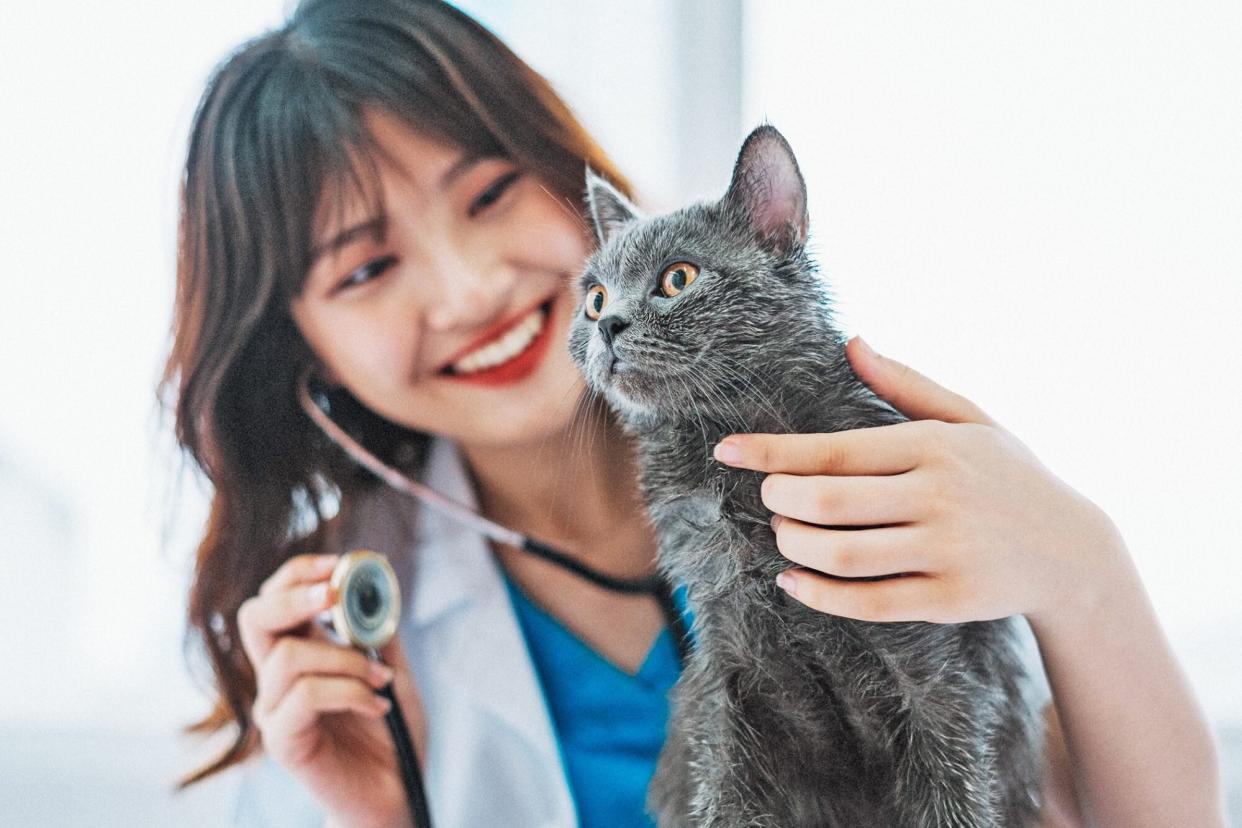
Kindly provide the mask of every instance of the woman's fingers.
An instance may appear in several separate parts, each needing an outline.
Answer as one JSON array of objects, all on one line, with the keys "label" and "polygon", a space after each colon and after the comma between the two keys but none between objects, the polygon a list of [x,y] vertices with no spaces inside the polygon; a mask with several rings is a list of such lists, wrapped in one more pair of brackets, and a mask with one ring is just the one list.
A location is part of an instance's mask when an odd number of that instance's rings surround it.
[{"label": "woman's fingers", "polygon": [[847,356],[857,376],[875,393],[912,420],[933,419],[953,423],[997,424],[972,401],[940,385],[909,366],[875,352],[859,337],[854,337],[846,346]]},{"label": "woman's fingers", "polygon": [[953,623],[961,620],[953,616],[953,605],[949,602],[945,585],[935,577],[923,575],[909,575],[878,581],[839,581],[805,570],[792,569],[778,575],[778,583],[795,599],[812,608],[825,613],[870,622],[926,621],[937,623]]},{"label": "woman's fingers", "polygon": [[737,434],[728,436],[717,445],[714,454],[717,460],[733,466],[761,471],[806,475],[813,474],[842,475],[894,475],[914,469],[924,457],[932,431],[945,424],[932,421],[912,421],[895,424],[828,433],[802,434]]},{"label": "woman's fingers", "polygon": [[273,590],[253,596],[242,603],[238,611],[238,625],[244,649],[251,663],[257,669],[264,662],[280,635],[308,622],[331,604],[327,580],[321,580],[316,583],[302,584],[281,590]]},{"label": "woman's fingers", "polygon": [[325,713],[354,712],[369,717],[377,717],[387,712],[391,704],[360,679],[349,677],[304,675],[297,679],[291,688],[275,705],[271,710],[262,712],[255,710],[255,719],[266,741],[294,742],[306,731],[317,726],[320,716]]},{"label": "woman's fingers", "polygon": [[761,484],[761,498],[764,505],[774,513],[805,522],[825,526],[847,525],[852,526],[868,526],[910,522],[922,517],[923,500],[919,496],[916,475],[866,477],[804,476],[778,473],[768,475]]},{"label": "woman's fingers", "polygon": [[303,639],[292,636],[282,636],[259,669],[258,692],[254,706],[257,715],[259,711],[268,712],[275,708],[301,677],[308,675],[351,677],[367,684],[374,689],[380,689],[392,679],[393,671],[389,668],[371,661],[361,652],[322,641]]},{"label": "woman's fingers", "polygon": [[907,365],[874,353],[856,336],[846,347],[853,370],[873,391],[909,418],[911,422],[824,434],[749,434],[729,435],[715,449],[716,460],[730,465],[762,471],[796,474],[868,475],[898,474],[916,467],[923,460],[927,447],[935,448],[937,431],[947,424],[968,423],[996,426],[996,422],[972,401],[941,386]]},{"label": "woman's fingers", "polygon": [[847,578],[866,577],[923,572],[930,562],[917,543],[922,531],[913,526],[895,526],[853,530],[832,530],[787,518],[778,518],[775,529],[777,544],[781,554],[795,563],[824,574]]},{"label": "woman's fingers", "polygon": [[329,576],[341,556],[335,554],[326,554],[322,555],[299,555],[289,559],[262,583],[259,589],[259,595],[290,588],[295,585],[320,581]]}]

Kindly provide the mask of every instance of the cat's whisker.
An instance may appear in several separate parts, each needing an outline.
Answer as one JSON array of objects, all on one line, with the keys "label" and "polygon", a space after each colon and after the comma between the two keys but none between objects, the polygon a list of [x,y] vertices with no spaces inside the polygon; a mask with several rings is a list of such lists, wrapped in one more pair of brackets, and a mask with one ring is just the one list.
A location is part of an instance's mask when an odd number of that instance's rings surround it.
[{"label": "cat's whisker", "polygon": [[569,216],[585,231],[588,238],[595,238],[595,231],[586,220],[581,211],[574,206],[574,201],[568,197],[554,193],[545,185],[540,183],[539,188],[550,197],[565,214]]},{"label": "cat's whisker", "polygon": [[[559,448],[563,452],[567,447],[572,452],[572,442],[574,438],[575,424],[580,406],[580,399],[574,401],[569,424],[564,432],[550,432],[540,438],[533,455],[541,463],[548,462],[547,458]],[[552,496],[546,501],[544,518],[550,517],[560,499],[562,480],[559,475],[554,479]],[[557,397],[557,406],[562,405],[579,384],[575,377],[565,391]],[[556,462],[557,457],[551,456],[551,462]],[[559,447],[555,443],[556,439],[560,441]]]},{"label": "cat's whisker", "polygon": [[[699,349],[694,355],[691,366],[699,371],[712,381],[702,384],[703,391],[711,388],[714,383],[723,383],[728,387],[733,387],[745,400],[749,397],[740,389],[735,387],[723,370],[724,367],[704,358],[710,349]],[[744,427],[750,420],[734,403],[726,406],[726,412],[731,412],[737,417],[737,427]],[[761,394],[756,397],[755,402],[765,406],[765,400]],[[768,408],[772,413],[780,419],[774,409]]]},{"label": "cat's whisker", "polygon": [[583,436],[589,416],[590,400],[590,393],[588,389],[580,393],[574,404],[574,410],[569,424],[567,440],[570,451],[570,463],[579,463],[585,454],[583,444]]},{"label": "cat's whisker", "polygon": [[[750,429],[754,427],[754,417],[746,415],[736,402],[728,400],[728,395],[722,392],[722,387],[734,390],[743,402],[753,401],[761,408],[767,408],[778,420],[783,420],[778,413],[758,390],[754,388],[755,394],[750,394],[745,384],[739,386],[733,377],[728,375],[724,366],[709,363],[702,368],[708,382],[704,383],[704,389],[712,388],[715,394],[714,398],[724,400],[726,404],[726,411],[731,413],[736,420],[732,425],[735,428]],[[744,378],[740,378],[744,384]]]},{"label": "cat's whisker", "polygon": [[[748,416],[741,403],[749,401],[748,395],[741,389],[737,388],[734,382],[726,373],[724,367],[712,366],[708,373],[714,382],[718,384],[715,390],[717,396],[724,399],[727,403],[736,420],[735,428],[751,428],[754,416]],[[741,400],[730,399],[726,389],[733,389]],[[760,399],[756,401],[762,405],[764,401]]]},{"label": "cat's whisker", "polygon": [[679,378],[673,377],[682,387],[685,392],[686,405],[691,416],[699,426],[700,436],[703,443],[704,455],[710,457],[711,455],[711,449],[708,445],[709,440],[708,435],[708,430],[706,424],[700,415],[694,402],[694,396],[688,384],[683,381]]},{"label": "cat's whisker", "polygon": [[598,397],[591,393],[585,399],[583,411],[583,427],[580,432],[580,438],[577,451],[577,462],[587,462],[590,458],[590,454],[597,441],[597,430],[602,414]]},{"label": "cat's whisker", "polygon": [[[773,416],[777,424],[788,431],[794,430],[793,426],[781,412],[771,401],[774,396],[779,397],[779,392],[773,388],[768,389],[760,388],[755,381],[766,384],[762,377],[746,368],[740,361],[731,360],[728,367],[735,371],[732,375],[721,377],[732,387],[736,388],[743,397],[748,397],[752,399]],[[753,391],[753,395],[746,395],[746,389]],[[741,383],[740,389],[736,383]],[[748,379],[748,375],[755,380]]]},{"label": "cat's whisker", "polygon": [[698,390],[710,399],[716,407],[720,409],[720,419],[724,420],[721,430],[726,432],[733,423],[742,424],[746,421],[741,412],[712,381],[702,385]]}]

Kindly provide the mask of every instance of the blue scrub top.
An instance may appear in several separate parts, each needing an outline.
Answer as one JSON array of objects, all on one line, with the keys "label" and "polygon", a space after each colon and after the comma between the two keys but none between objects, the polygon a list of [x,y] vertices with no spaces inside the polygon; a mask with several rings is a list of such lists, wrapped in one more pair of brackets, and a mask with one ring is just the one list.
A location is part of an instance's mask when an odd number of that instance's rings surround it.
[{"label": "blue scrub top", "polygon": [[[680,673],[677,649],[669,629],[662,630],[636,674],[630,675],[605,659],[533,601],[505,575],[505,582],[553,720],[563,765],[582,828],[651,828],[654,823],[645,811],[646,791],[664,740],[668,711],[668,693]],[[685,604],[685,589],[674,590],[674,600],[689,625],[693,623]]]}]

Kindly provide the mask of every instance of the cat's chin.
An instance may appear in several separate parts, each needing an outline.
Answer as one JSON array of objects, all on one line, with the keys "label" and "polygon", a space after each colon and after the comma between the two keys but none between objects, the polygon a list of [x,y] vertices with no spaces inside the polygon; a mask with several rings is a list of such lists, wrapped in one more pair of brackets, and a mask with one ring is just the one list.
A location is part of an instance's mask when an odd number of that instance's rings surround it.
[{"label": "cat's chin", "polygon": [[635,424],[648,421],[659,415],[668,402],[669,389],[660,377],[652,375],[641,366],[630,360],[620,358],[610,353],[596,357],[584,372],[594,393],[606,400],[621,418]]},{"label": "cat's chin", "polygon": [[648,420],[657,413],[654,405],[645,399],[651,395],[643,393],[643,389],[624,387],[635,383],[613,374],[612,380],[598,389],[608,402],[621,417],[635,422]]}]

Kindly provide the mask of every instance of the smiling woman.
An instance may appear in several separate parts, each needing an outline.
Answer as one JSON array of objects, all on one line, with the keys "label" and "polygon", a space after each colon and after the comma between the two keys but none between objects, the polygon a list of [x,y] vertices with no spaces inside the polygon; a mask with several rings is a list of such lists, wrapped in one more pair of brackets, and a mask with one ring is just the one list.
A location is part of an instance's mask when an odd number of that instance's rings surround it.
[{"label": "smiling woman", "polygon": [[[381,111],[370,110],[364,121],[375,147],[376,194],[320,211],[341,222],[343,231],[328,223],[324,252],[313,265],[302,290],[291,302],[293,320],[323,366],[323,380],[338,385],[348,376],[350,394],[372,411],[406,428],[448,436],[469,446],[510,445],[523,440],[541,440],[566,427],[582,389],[564,348],[548,349],[548,343],[565,339],[574,294],[573,278],[589,249],[581,214],[553,195],[539,177],[504,156],[470,154],[450,144],[426,136]],[[495,406],[503,406],[504,418],[494,416]]]},{"label": "smiling woman", "polygon": [[[307,703],[301,696],[281,698],[267,674],[288,671],[289,658],[267,659],[269,652],[297,652],[314,674],[319,643],[280,626],[262,647],[240,626],[239,608],[263,586],[280,597],[311,574],[291,575],[301,552],[321,550],[376,483],[328,445],[296,406],[295,380],[313,366],[335,419],[387,461],[418,474],[434,434],[449,438],[479,460],[471,466],[477,478],[568,428],[582,384],[564,349],[549,347],[566,333],[573,276],[589,248],[579,199],[582,171],[588,164],[624,187],[625,181],[546,83],[483,28],[445,3],[352,3],[311,1],[301,4],[285,25],[242,46],[217,68],[196,113],[187,157],[182,205],[175,335],[162,387],[176,399],[177,438],[214,484],[211,516],[200,546],[189,611],[190,635],[210,660],[220,695],[214,711],[193,729],[208,732],[232,727],[232,743],[224,755],[182,781],[190,785],[255,753],[264,712]],[[326,778],[305,752],[326,739],[374,736],[378,722],[333,720],[293,731],[264,727],[264,751],[294,769],[332,813],[349,814],[347,775]],[[297,670],[284,686],[325,687]],[[380,795],[362,808],[374,812],[392,803]],[[409,673],[398,678],[398,693],[413,694]],[[650,561],[650,549],[639,543],[630,558]]]}]

